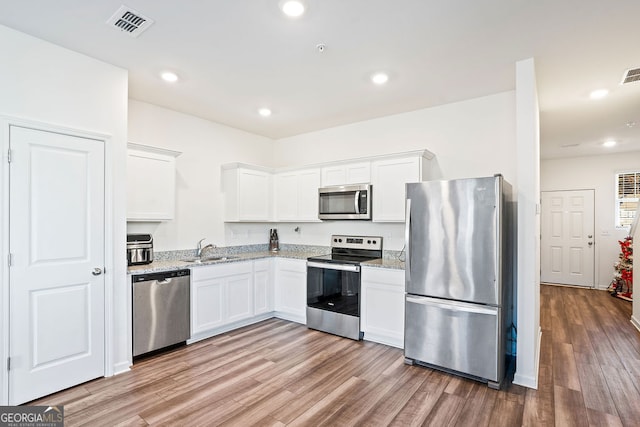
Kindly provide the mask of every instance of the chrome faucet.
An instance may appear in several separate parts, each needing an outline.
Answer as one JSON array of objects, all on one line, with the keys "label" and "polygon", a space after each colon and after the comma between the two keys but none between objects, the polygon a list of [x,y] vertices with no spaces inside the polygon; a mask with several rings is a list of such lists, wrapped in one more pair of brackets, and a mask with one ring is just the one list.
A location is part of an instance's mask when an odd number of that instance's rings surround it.
[{"label": "chrome faucet", "polygon": [[198,242],[197,247],[196,257],[200,258],[202,254],[202,252],[208,249],[212,249],[217,247],[216,246],[212,244],[209,244],[203,247],[201,243],[207,239],[205,237]]}]

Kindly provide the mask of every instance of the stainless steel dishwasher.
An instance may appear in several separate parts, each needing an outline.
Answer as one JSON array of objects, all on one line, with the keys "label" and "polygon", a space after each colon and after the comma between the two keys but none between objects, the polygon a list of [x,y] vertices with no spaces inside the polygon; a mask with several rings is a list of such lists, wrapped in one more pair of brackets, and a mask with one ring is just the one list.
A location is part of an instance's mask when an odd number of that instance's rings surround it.
[{"label": "stainless steel dishwasher", "polygon": [[190,338],[190,270],[175,270],[173,271],[136,275],[132,276],[133,314],[133,357],[184,342]]}]

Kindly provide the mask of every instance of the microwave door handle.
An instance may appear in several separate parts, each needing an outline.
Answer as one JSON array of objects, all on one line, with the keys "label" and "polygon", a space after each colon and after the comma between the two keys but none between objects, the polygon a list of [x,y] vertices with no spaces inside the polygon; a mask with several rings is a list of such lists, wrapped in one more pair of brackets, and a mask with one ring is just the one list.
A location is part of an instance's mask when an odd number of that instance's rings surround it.
[{"label": "microwave door handle", "polygon": [[360,213],[360,195],[361,191],[359,190],[355,192],[355,201],[354,199],[355,205],[355,212],[356,214]]}]

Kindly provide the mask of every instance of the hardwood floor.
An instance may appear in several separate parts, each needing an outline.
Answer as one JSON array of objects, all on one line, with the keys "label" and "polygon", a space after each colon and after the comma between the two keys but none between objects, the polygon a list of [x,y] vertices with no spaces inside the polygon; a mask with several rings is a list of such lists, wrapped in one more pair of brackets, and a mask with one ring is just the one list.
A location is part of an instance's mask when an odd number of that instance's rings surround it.
[{"label": "hardwood floor", "polygon": [[606,292],[541,285],[541,326],[543,330],[540,365],[539,390],[533,390],[509,384],[500,391],[491,390],[486,385],[425,368],[405,365],[402,350],[367,342],[357,342],[308,329],[304,326],[277,319],[270,320],[138,362],[130,372],[109,378],[99,379],[33,402],[40,405],[64,405],[66,425],[119,426],[173,425],[186,426],[310,425],[315,426],[415,426],[419,425],[492,426],[640,426],[640,333],[630,324],[631,304],[611,297]]}]

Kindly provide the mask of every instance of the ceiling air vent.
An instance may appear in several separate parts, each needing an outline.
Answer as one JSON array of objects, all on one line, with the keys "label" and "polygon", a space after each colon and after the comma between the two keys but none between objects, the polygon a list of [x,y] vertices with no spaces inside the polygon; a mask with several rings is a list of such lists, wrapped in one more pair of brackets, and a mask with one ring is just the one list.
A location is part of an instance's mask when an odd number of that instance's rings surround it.
[{"label": "ceiling air vent", "polygon": [[640,81],[640,68],[635,68],[637,69],[630,69],[626,71],[623,77],[622,83],[620,84],[624,84],[631,83],[636,81]]},{"label": "ceiling air vent", "polygon": [[137,37],[155,22],[151,19],[124,5],[122,5],[107,22],[107,24],[116,28],[128,34],[133,37]]}]

